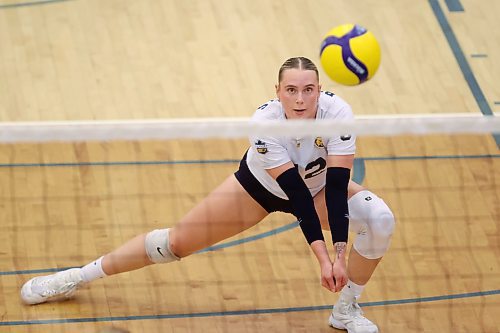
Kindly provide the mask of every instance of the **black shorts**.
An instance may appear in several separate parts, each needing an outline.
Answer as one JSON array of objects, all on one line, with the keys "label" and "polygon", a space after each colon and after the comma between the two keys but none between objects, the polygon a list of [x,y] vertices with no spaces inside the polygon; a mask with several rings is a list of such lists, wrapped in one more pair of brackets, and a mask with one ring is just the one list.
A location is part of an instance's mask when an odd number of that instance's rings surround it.
[{"label": "black shorts", "polygon": [[275,195],[266,189],[254,176],[249,169],[246,161],[247,157],[247,153],[246,152],[240,163],[239,168],[235,173],[235,177],[252,198],[264,208],[269,213],[279,211],[288,213],[292,213],[290,202]]}]

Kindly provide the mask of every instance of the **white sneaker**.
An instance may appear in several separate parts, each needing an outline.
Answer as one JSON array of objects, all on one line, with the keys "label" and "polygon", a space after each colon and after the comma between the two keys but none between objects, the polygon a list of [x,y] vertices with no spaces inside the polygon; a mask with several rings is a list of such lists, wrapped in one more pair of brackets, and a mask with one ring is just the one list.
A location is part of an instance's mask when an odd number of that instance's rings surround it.
[{"label": "white sneaker", "polygon": [[378,329],[376,325],[365,317],[364,318],[363,313],[355,297],[349,298],[351,297],[342,294],[335,305],[329,319],[329,325],[335,328],[340,329],[347,330],[348,333],[378,333]]},{"label": "white sneaker", "polygon": [[21,290],[21,297],[24,302],[31,305],[51,301],[61,300],[70,298],[74,294],[78,287],[83,284],[80,268],[74,268],[55,273],[50,275],[32,278],[24,284]]}]

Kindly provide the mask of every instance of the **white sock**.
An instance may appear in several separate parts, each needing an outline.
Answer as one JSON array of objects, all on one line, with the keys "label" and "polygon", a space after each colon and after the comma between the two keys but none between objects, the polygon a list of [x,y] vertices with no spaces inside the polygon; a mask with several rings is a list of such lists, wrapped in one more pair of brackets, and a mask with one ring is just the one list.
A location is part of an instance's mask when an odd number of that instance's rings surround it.
[{"label": "white sock", "polygon": [[100,278],[107,276],[104,272],[102,268],[102,262],[103,256],[96,260],[86,265],[81,269],[82,277],[83,281],[87,283]]},{"label": "white sock", "polygon": [[353,282],[349,279],[347,283],[342,290],[342,293],[346,295],[347,296],[354,297],[358,298],[360,296],[364,289],[365,285],[359,285]]}]

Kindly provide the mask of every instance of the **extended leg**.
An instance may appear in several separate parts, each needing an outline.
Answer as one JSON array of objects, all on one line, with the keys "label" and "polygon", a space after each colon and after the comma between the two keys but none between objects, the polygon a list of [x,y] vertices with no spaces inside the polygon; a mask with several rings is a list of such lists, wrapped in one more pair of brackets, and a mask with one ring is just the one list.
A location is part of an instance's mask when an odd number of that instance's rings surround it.
[{"label": "extended leg", "polygon": [[255,225],[267,215],[266,211],[248,195],[232,174],[199,204],[195,207],[173,228],[156,230],[137,236],[115,250],[82,268],[77,268],[46,276],[34,278],[25,283],[21,291],[21,296],[24,302],[30,304],[38,304],[49,300],[70,297],[80,284],[105,276],[138,269],[153,263],[168,262],[179,259],[241,232]]}]

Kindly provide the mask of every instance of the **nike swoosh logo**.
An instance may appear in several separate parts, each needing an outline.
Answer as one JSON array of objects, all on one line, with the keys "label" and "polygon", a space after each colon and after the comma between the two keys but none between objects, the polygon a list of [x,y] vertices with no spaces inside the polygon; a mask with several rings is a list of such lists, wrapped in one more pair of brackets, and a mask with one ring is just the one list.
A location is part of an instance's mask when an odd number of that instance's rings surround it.
[{"label": "nike swoosh logo", "polygon": [[162,257],[164,257],[164,256],[160,250],[162,249],[159,247],[157,247],[157,250]]}]

